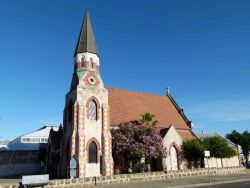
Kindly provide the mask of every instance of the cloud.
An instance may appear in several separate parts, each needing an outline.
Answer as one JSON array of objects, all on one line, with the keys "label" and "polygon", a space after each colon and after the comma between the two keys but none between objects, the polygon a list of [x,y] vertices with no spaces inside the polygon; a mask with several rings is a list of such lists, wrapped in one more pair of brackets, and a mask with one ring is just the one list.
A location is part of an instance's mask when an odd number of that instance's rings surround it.
[{"label": "cloud", "polygon": [[193,104],[187,108],[187,115],[194,118],[195,119],[202,119],[206,121],[213,122],[233,122],[246,121],[250,121],[250,100],[225,99],[215,99],[217,100],[204,101],[197,103]]}]

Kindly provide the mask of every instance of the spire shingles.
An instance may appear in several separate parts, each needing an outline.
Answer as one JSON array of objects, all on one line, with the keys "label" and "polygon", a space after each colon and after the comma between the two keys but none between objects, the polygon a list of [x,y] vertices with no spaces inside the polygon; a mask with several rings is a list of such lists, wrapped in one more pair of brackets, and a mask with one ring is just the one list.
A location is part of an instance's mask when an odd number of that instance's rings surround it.
[{"label": "spire shingles", "polygon": [[79,36],[77,44],[74,55],[75,56],[77,55],[75,54],[87,52],[93,53],[99,56],[97,47],[93,30],[88,10],[86,10],[84,19]]}]

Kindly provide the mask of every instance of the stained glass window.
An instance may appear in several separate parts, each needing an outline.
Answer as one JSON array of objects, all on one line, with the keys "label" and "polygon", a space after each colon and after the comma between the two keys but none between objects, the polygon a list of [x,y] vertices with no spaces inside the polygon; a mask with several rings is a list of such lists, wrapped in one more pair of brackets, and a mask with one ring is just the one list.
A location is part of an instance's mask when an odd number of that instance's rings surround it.
[{"label": "stained glass window", "polygon": [[97,120],[97,106],[95,101],[93,100],[92,100],[89,105],[89,119],[92,120]]},{"label": "stained glass window", "polygon": [[97,163],[97,146],[95,142],[93,141],[92,141],[89,146],[89,163]]}]

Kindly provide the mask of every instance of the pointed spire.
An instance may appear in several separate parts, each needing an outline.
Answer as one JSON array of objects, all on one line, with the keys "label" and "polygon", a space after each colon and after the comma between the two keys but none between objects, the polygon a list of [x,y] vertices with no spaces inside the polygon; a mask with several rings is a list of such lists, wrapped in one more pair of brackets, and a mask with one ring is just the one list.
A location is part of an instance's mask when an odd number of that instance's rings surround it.
[{"label": "pointed spire", "polygon": [[75,57],[77,53],[81,53],[88,52],[93,53],[97,55],[98,55],[98,51],[95,39],[94,33],[92,27],[88,10],[86,10],[85,13],[84,21],[83,22],[79,36],[77,44],[74,55]]}]

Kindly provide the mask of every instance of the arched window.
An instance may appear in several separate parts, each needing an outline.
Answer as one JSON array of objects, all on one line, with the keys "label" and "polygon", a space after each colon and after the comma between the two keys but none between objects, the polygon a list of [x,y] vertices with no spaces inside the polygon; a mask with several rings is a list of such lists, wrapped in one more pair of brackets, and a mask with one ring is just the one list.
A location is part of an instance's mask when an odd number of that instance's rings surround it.
[{"label": "arched window", "polygon": [[85,57],[83,55],[81,58],[81,62],[84,62],[85,61]]},{"label": "arched window", "polygon": [[93,58],[90,58],[90,63],[92,70],[94,67],[94,65]]},{"label": "arched window", "polygon": [[89,153],[88,151],[89,155],[89,163],[97,163],[97,146],[95,142],[93,141],[92,141],[89,146]]},{"label": "arched window", "polygon": [[91,100],[89,104],[89,119],[92,120],[97,120],[97,105],[95,101],[93,100]]},{"label": "arched window", "polygon": [[72,100],[70,100],[68,104],[67,114],[68,112],[67,116],[68,122],[71,123],[72,122],[72,118],[73,114],[72,113],[73,103],[72,105]]}]

